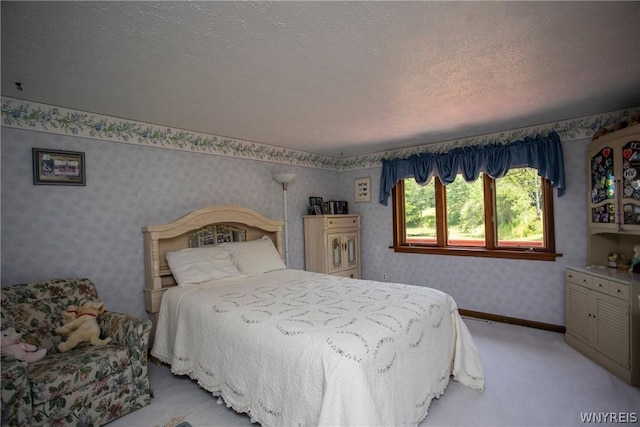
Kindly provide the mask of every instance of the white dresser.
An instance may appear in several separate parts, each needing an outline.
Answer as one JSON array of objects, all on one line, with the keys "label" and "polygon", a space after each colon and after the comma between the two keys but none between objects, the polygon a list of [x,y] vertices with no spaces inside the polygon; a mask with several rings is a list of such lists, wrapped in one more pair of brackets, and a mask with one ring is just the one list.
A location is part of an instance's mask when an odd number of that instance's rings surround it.
[{"label": "white dresser", "polygon": [[304,216],[305,256],[305,270],[310,271],[354,278],[361,278],[360,251],[360,215],[346,214],[348,215],[310,215]]},{"label": "white dresser", "polygon": [[630,384],[638,386],[640,382],[640,275],[613,268],[594,266],[589,267],[567,267],[566,272],[566,342],[573,347]]}]

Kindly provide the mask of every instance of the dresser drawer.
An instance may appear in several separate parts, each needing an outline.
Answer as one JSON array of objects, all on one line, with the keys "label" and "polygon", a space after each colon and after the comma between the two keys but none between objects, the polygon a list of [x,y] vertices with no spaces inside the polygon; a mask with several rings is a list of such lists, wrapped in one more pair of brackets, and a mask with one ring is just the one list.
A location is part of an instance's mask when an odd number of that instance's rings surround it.
[{"label": "dresser drawer", "polygon": [[337,276],[353,278],[358,279],[360,278],[359,270],[356,268],[339,272],[335,273],[332,273],[332,275]]},{"label": "dresser drawer", "polygon": [[351,217],[339,218],[333,217],[331,218],[327,218],[326,223],[328,229],[339,228],[344,228],[357,226],[358,222],[358,217]]},{"label": "dresser drawer", "polygon": [[630,286],[615,282],[611,282],[610,285],[609,294],[615,297],[620,299],[627,300],[629,299],[629,287]]},{"label": "dresser drawer", "polygon": [[609,294],[611,286],[611,282],[608,280],[597,277],[592,277],[591,282],[592,280],[591,287],[591,288],[600,292]]},{"label": "dresser drawer", "polygon": [[571,270],[565,270],[565,277],[566,281],[584,286],[591,288],[592,286],[592,276],[582,273]]}]

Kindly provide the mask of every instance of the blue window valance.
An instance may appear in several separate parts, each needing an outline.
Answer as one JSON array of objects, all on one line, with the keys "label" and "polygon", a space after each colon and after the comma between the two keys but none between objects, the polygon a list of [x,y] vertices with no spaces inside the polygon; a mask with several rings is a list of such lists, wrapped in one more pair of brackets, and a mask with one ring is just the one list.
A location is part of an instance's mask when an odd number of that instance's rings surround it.
[{"label": "blue window valance", "polygon": [[539,175],[549,180],[558,190],[558,197],[564,193],[565,179],[563,153],[560,139],[557,132],[553,131],[546,137],[539,135],[508,143],[472,146],[455,148],[445,153],[427,153],[415,154],[407,158],[383,159],[379,197],[380,203],[386,205],[392,189],[400,179],[413,178],[419,183],[426,183],[435,175],[446,185],[453,182],[459,173],[468,182],[476,180],[482,171],[494,178],[504,177],[511,167],[529,167],[537,169]]}]

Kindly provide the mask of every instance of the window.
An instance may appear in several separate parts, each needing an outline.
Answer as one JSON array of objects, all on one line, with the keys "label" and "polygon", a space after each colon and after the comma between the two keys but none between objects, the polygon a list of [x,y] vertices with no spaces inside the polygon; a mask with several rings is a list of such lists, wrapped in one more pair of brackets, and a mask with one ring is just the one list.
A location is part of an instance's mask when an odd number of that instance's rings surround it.
[{"label": "window", "polygon": [[553,226],[553,194],[550,182],[538,176],[537,170],[530,168],[513,168],[503,177],[494,179],[483,173],[474,182],[466,182],[460,175],[452,184],[443,185],[437,177],[420,186],[412,177],[397,182],[392,194],[394,209],[394,249],[398,252],[404,252],[544,260],[554,260],[556,256]]}]

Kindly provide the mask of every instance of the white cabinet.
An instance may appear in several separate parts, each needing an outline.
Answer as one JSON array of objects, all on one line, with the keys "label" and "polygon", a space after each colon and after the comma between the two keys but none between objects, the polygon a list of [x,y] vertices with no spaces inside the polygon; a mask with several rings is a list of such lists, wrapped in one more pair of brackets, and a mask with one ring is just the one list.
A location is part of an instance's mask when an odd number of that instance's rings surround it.
[{"label": "white cabinet", "polygon": [[640,244],[640,124],[610,133],[592,141],[587,150],[587,175],[589,182],[587,190],[588,248],[588,267],[568,267],[566,271],[566,328],[565,341],[570,345],[632,385],[640,385],[640,274],[630,272],[625,269],[607,268],[609,253],[619,253],[624,259],[631,260],[634,246]]},{"label": "white cabinet", "polygon": [[622,379],[634,385],[640,385],[640,308],[638,302],[638,291],[640,287],[640,275],[604,267],[575,268],[571,267],[566,269],[566,342]]},{"label": "white cabinet", "polygon": [[605,135],[593,141],[588,148],[588,164],[590,180],[589,198],[590,216],[590,227],[592,231],[600,230],[610,232],[628,232],[640,234],[640,126],[637,125]]},{"label": "white cabinet", "polygon": [[360,278],[361,274],[360,257],[360,215],[309,215],[304,217],[305,245],[305,269],[310,271],[355,278]]},{"label": "white cabinet", "polygon": [[587,161],[589,184],[587,195],[588,213],[589,248],[588,252],[589,264],[606,265],[608,253],[617,252],[628,260],[633,254],[633,246],[640,243],[640,125],[634,125],[627,128],[607,134],[593,141],[587,149]]}]

